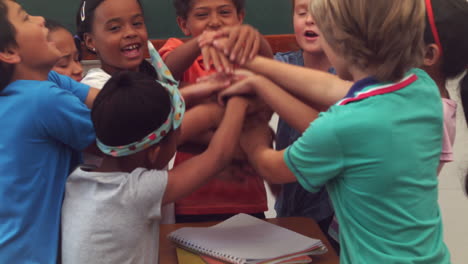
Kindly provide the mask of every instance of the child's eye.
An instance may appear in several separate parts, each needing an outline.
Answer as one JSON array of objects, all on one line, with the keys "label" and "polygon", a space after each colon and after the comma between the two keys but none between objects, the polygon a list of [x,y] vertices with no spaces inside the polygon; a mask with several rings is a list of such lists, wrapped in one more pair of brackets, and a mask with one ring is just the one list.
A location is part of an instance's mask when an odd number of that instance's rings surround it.
[{"label": "child's eye", "polygon": [[230,10],[221,10],[220,13],[222,15],[229,15],[233,12]]},{"label": "child's eye", "polygon": [[142,22],[135,22],[134,21],[133,26],[137,26],[138,27],[144,25],[144,23]]},{"label": "child's eye", "polygon": [[308,10],[304,9],[300,9],[295,13],[299,16],[306,16],[308,14]]},{"label": "child's eye", "polygon": [[208,13],[197,13],[194,15],[198,18],[203,18],[208,16]]},{"label": "child's eye", "polygon": [[120,26],[112,26],[108,28],[110,29],[108,30],[112,31],[116,31],[120,29]]}]

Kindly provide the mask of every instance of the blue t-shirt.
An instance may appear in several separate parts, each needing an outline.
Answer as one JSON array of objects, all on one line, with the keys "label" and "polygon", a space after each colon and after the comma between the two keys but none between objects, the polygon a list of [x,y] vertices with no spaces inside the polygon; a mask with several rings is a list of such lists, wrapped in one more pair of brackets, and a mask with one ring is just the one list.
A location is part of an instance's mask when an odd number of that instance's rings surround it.
[{"label": "blue t-shirt", "polygon": [[[282,185],[282,189],[277,198],[275,204],[275,208],[278,217],[302,216],[309,217],[317,221],[321,221],[332,216],[334,212],[328,194],[325,187],[320,188],[318,192],[313,193],[306,190],[297,182],[287,183]],[[280,118],[278,122],[276,137],[276,149],[281,150],[289,146],[300,137],[302,133],[289,126],[285,121]],[[299,50],[297,51],[293,51],[275,54],[275,60],[295,65],[304,66],[303,50]],[[329,72],[334,73],[334,69],[332,67]]]},{"label": "blue t-shirt", "polygon": [[346,97],[317,118],[296,142],[285,151],[284,160],[303,187],[312,192],[326,183],[340,226],[340,264],[369,263],[401,264],[430,263],[445,264],[450,263],[450,255],[443,241],[442,221],[438,204],[437,171],[442,143],[442,106],[438,89],[433,80],[422,70],[412,69],[402,81],[392,84],[383,84],[370,77],[355,83]]},{"label": "blue t-shirt", "polygon": [[89,110],[84,103],[90,87],[79,83],[51,71],[48,81],[19,80],[10,84],[0,92],[0,232],[0,263],[56,263],[58,248],[61,210],[66,178],[76,166],[78,153],[94,141],[95,136]]}]

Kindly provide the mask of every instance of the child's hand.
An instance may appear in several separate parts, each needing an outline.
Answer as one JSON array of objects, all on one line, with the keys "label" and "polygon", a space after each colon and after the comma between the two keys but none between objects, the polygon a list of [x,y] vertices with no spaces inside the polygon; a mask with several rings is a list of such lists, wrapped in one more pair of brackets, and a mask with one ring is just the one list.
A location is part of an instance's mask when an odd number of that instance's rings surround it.
[{"label": "child's hand", "polygon": [[224,103],[229,97],[237,95],[255,95],[255,88],[254,83],[257,76],[253,75],[240,80],[236,82],[229,87],[221,91],[218,95],[218,102],[222,105],[224,105]]},{"label": "child's hand", "polygon": [[[261,42],[261,36],[259,32],[254,28],[249,25],[238,25],[240,26],[225,27],[217,31],[213,45],[220,50],[222,50],[226,56],[228,56],[230,60],[242,65],[249,60],[253,59],[258,53],[260,48]],[[222,42],[218,39],[222,37],[228,37],[227,41]]]},{"label": "child's hand", "polygon": [[[222,52],[213,47],[213,42],[217,34],[217,31],[211,31],[205,30],[198,38],[198,44],[201,51],[202,56],[205,69],[210,70],[212,63],[217,71],[220,72],[232,72],[233,66]],[[227,38],[223,38],[226,40],[221,39],[217,40],[221,43],[227,41]]]},{"label": "child's hand", "polygon": [[232,82],[232,77],[229,75],[218,73],[217,73],[204,77],[197,80],[197,83],[186,86],[180,89],[181,93],[185,100],[188,106],[197,104],[198,101],[203,100],[215,95],[220,91],[228,87]]},{"label": "child's hand", "polygon": [[210,70],[211,69],[211,65],[213,65],[217,72],[228,72],[226,73],[232,72],[234,67],[232,63],[228,60],[224,54],[216,49],[215,47],[211,46],[205,46],[201,48],[201,52],[203,59],[204,66],[206,70]]}]

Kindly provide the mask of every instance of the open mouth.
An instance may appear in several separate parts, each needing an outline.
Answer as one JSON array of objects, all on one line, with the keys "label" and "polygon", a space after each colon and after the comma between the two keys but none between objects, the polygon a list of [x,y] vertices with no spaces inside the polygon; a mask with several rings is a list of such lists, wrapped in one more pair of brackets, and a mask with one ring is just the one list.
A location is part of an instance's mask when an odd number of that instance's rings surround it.
[{"label": "open mouth", "polygon": [[314,38],[318,37],[318,33],[317,35],[314,31],[306,31],[304,34],[305,37],[310,38]]},{"label": "open mouth", "polygon": [[121,50],[124,54],[126,56],[131,58],[140,56],[141,44],[131,44],[122,48]]}]

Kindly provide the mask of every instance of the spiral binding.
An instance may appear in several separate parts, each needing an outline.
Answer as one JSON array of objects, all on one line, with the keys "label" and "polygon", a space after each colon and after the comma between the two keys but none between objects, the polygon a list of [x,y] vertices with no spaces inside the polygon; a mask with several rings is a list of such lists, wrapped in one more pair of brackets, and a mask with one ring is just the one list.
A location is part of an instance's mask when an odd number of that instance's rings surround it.
[{"label": "spiral binding", "polygon": [[219,259],[225,261],[235,264],[246,264],[246,260],[224,253],[216,252],[214,251],[200,246],[191,241],[186,240],[176,235],[172,234],[169,237],[172,241],[176,243],[189,250],[191,250],[202,253],[206,255],[214,257]]}]

